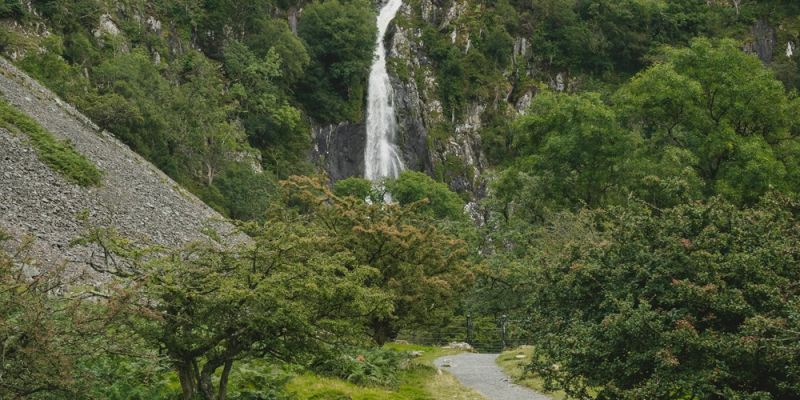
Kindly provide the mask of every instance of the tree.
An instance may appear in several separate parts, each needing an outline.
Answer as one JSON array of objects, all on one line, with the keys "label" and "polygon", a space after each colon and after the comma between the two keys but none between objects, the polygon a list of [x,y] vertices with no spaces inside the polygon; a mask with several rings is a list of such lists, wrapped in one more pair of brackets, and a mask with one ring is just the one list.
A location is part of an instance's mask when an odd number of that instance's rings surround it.
[{"label": "tree", "polygon": [[[24,238],[11,253],[3,250],[11,236],[0,231],[0,289],[0,342],[2,346],[0,353],[0,397],[10,399],[33,399],[78,398],[86,392],[94,380],[92,374],[83,366],[100,352],[118,349],[104,335],[104,315],[82,296],[73,296],[66,286],[63,277],[63,268],[48,266],[51,270],[39,272],[25,270],[33,265],[28,253],[33,242]],[[119,343],[125,343],[124,337],[120,337]]]},{"label": "tree", "polygon": [[248,34],[242,41],[253,51],[256,56],[263,57],[272,49],[279,55],[282,62],[282,78],[277,82],[287,89],[292,87],[303,75],[310,61],[310,57],[304,44],[290,29],[285,21],[270,19],[265,19],[259,22],[256,29]]},{"label": "tree", "polygon": [[241,105],[239,112],[251,144],[261,150],[263,163],[278,177],[285,177],[293,173],[303,172],[305,152],[310,146],[309,130],[303,121],[299,110],[290,104],[288,99],[282,94],[278,84],[283,76],[281,68],[283,61],[277,48],[270,48],[263,57],[259,57],[246,46],[238,42],[232,42],[225,49],[225,68],[229,77],[234,83],[232,89]]},{"label": "tree", "polygon": [[644,139],[643,144],[638,150],[637,164],[634,170],[634,176],[630,184],[632,190],[641,198],[657,206],[670,206],[689,200],[700,198],[706,189],[706,182],[701,179],[697,167],[699,161],[696,153],[689,149],[687,142],[685,123],[701,118],[700,100],[702,88],[699,83],[677,72],[672,64],[666,63],[658,63],[633,78],[614,95],[613,102],[623,126],[635,132]]},{"label": "tree", "polygon": [[306,7],[299,22],[298,33],[305,43],[312,61],[297,93],[306,110],[320,122],[357,121],[363,116],[363,99],[365,95],[365,83],[372,61],[377,31],[374,21],[375,13],[371,3],[363,0],[354,0],[342,2],[338,0],[315,2]]},{"label": "tree", "polygon": [[729,40],[714,42],[707,39],[694,39],[689,47],[668,49],[666,53],[667,59],[674,65],[676,70],[699,83],[703,90],[702,100],[703,110],[707,119],[705,128],[727,123],[738,135],[747,136],[759,134],[766,136],[782,134],[786,124],[787,97],[783,87],[770,71],[764,67],[756,57],[741,52],[736,42]]},{"label": "tree", "polygon": [[173,134],[177,143],[177,154],[183,159],[182,166],[199,181],[210,187],[214,184],[215,177],[220,173],[239,155],[253,150],[247,147],[245,131],[235,119],[236,115],[234,111],[237,105],[232,97],[226,94],[223,81],[216,68],[199,53],[189,53],[178,62],[175,69],[170,72],[180,84],[173,102],[174,115],[179,116],[175,122]]},{"label": "tree", "polygon": [[438,219],[448,219],[456,221],[465,220],[464,202],[456,193],[451,191],[446,184],[434,180],[424,173],[413,171],[403,171],[397,179],[386,181],[386,188],[393,200],[402,205],[409,205],[423,201],[427,204],[418,204],[418,211]]},{"label": "tree", "polygon": [[[796,200],[770,195],[754,208],[740,209],[720,198],[659,210],[642,205],[581,214],[569,230],[573,233],[564,237],[559,230],[542,229],[525,274],[517,276],[530,284],[526,303],[538,356],[530,368],[543,375],[550,388],[562,388],[577,398],[618,399],[654,398],[659,399],[790,399],[800,396],[798,358],[798,316],[800,267],[794,254],[799,235]],[[588,395],[591,387],[598,394]]]},{"label": "tree", "polygon": [[219,190],[224,200],[224,205],[231,218],[242,221],[255,220],[262,220],[267,217],[267,211],[276,198],[279,188],[276,178],[267,171],[257,172],[247,165],[236,164],[226,169],[216,181],[215,185]]},{"label": "tree", "polygon": [[[128,54],[120,54],[104,59],[102,63],[94,68],[92,82],[98,89],[98,97],[90,98],[86,107],[88,115],[104,128],[114,133],[125,143],[164,170],[173,173],[177,170],[169,150],[175,142],[175,137],[172,133],[169,125],[172,121],[165,116],[167,108],[164,104],[171,104],[172,91],[169,83],[160,73],[159,69],[150,62],[149,55],[142,51],[135,51]],[[120,99],[125,106],[115,106]]]},{"label": "tree", "polygon": [[192,21],[200,31],[212,33],[207,35],[199,35],[198,39],[206,54],[219,58],[228,40],[242,41],[249,35],[258,35],[262,32],[263,24],[270,22],[273,11],[274,2],[270,0],[257,0],[245,2],[230,0],[209,0],[202,3],[199,21]]},{"label": "tree", "polygon": [[472,265],[464,242],[438,228],[426,217],[421,216],[417,209],[422,203],[414,203],[404,206],[396,204],[370,203],[351,197],[340,197],[331,192],[320,178],[294,177],[283,183],[287,194],[287,203],[318,224],[325,237],[337,238],[335,242],[329,244],[339,251],[346,251],[355,257],[356,262],[376,269],[379,273],[364,282],[367,287],[378,289],[390,297],[392,308],[390,314],[373,313],[369,315],[368,330],[374,341],[381,344],[394,337],[401,328],[440,326],[450,317],[473,277]]},{"label": "tree", "polygon": [[686,48],[672,48],[664,50],[661,61],[639,74],[617,92],[614,98],[625,127],[641,134],[645,140],[644,156],[649,159],[660,159],[665,149],[692,155],[683,158],[687,163],[683,165],[695,171],[691,174],[703,180],[701,187],[706,197],[718,193],[746,204],[754,204],[760,196],[770,190],[787,190],[786,175],[796,161],[783,155],[796,139],[791,132],[793,100],[788,98],[781,84],[755,57],[745,54],[731,41],[712,42],[706,39],[696,39]]},{"label": "tree", "polygon": [[332,188],[333,192],[336,196],[343,197],[351,196],[357,199],[365,200],[368,199],[374,202],[383,202],[383,195],[378,191],[373,183],[367,179],[356,177],[351,177],[335,182]]},{"label": "tree", "polygon": [[301,362],[304,357],[330,347],[358,340],[363,324],[363,315],[383,316],[391,309],[385,295],[367,283],[377,275],[376,269],[360,264],[355,257],[335,245],[336,238],[314,230],[311,221],[296,214],[279,212],[266,222],[242,224],[241,229],[251,239],[235,238],[240,243],[228,244],[209,240],[174,249],[138,245],[117,236],[111,228],[91,228],[78,243],[95,245],[101,250],[101,262],[91,264],[96,271],[121,278],[108,292],[113,305],[125,318],[123,322],[151,346],[160,349],[168,358],[180,381],[183,400],[196,398],[222,400],[226,397],[229,375],[235,361],[251,357]]},{"label": "tree", "polygon": [[616,194],[624,184],[628,173],[626,163],[635,146],[635,137],[619,127],[614,110],[604,104],[598,95],[592,93],[572,95],[543,92],[535,98],[527,115],[518,120],[514,128],[514,149],[520,157],[516,169],[536,177],[538,188],[549,206],[557,208],[574,208],[584,204],[593,207],[601,205]]}]

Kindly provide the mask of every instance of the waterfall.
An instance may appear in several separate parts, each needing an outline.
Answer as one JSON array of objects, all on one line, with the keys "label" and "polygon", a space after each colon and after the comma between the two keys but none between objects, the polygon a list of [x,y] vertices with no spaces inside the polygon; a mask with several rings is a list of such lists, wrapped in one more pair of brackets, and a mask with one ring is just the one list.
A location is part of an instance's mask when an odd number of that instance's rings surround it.
[{"label": "waterfall", "polygon": [[365,154],[365,178],[374,181],[379,181],[384,178],[396,178],[404,168],[403,162],[395,142],[397,126],[394,108],[394,100],[393,91],[387,71],[386,60],[386,50],[383,43],[387,29],[402,4],[402,0],[388,0],[381,9],[377,20],[378,36],[375,51],[375,57],[369,76],[366,131],[367,135]]}]

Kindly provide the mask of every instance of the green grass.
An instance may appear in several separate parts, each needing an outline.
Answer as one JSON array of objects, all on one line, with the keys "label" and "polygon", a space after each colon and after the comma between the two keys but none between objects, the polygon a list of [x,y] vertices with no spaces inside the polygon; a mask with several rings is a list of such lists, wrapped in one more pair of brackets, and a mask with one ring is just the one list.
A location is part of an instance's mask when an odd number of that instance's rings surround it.
[{"label": "green grass", "polygon": [[40,160],[69,180],[83,187],[92,186],[97,186],[101,183],[102,173],[89,159],[77,152],[69,142],[59,140],[32,119],[0,98],[0,127],[6,128],[13,133],[22,132],[27,136],[35,149]]},{"label": "green grass", "polygon": [[503,352],[497,359],[497,363],[503,370],[508,375],[518,384],[524,386],[528,387],[538,392],[546,394],[556,400],[561,400],[566,399],[565,393],[561,392],[547,393],[544,389],[544,383],[542,379],[530,373],[525,372],[524,367],[530,363],[534,353],[534,348],[530,346],[523,346],[515,349]]},{"label": "green grass", "polygon": [[390,389],[358,386],[341,380],[322,377],[311,374],[305,374],[297,377],[287,384],[286,391],[300,399],[333,400],[346,399],[363,400],[485,400],[482,396],[475,392],[460,385],[456,379],[447,373],[440,373],[433,365],[433,360],[439,357],[458,353],[460,351],[412,345],[390,344],[386,347],[400,351],[423,351],[422,356],[414,359],[410,368],[401,372],[399,378],[400,384],[397,389]]}]

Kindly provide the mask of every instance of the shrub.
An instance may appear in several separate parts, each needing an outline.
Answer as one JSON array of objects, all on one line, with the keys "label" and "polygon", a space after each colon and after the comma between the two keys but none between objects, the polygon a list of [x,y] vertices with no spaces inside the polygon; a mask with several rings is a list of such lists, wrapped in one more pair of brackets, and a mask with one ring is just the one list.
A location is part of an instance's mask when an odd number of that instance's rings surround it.
[{"label": "shrub", "polygon": [[465,218],[464,203],[458,195],[450,190],[446,184],[434,180],[425,174],[413,171],[405,171],[395,180],[386,182],[387,189],[391,194],[393,199],[404,205],[427,199],[429,203],[419,208],[422,212],[437,218],[457,220]]},{"label": "shrub", "polygon": [[263,219],[269,206],[278,190],[278,186],[273,176],[268,171],[262,172],[255,172],[250,166],[243,164],[234,164],[222,173],[214,184],[221,194],[226,209],[230,217],[239,220],[254,220]]},{"label": "shrub", "polygon": [[326,375],[346,380],[359,385],[372,386],[395,387],[398,383],[397,373],[408,366],[409,357],[408,353],[380,348],[371,349],[354,349],[337,355],[321,357],[312,367],[316,372]]},{"label": "shrub", "polygon": [[350,196],[362,200],[368,200],[374,202],[372,203],[382,202],[384,194],[379,188],[375,187],[373,183],[367,179],[356,177],[351,177],[334,183],[333,187],[333,191],[337,196],[344,197]]}]

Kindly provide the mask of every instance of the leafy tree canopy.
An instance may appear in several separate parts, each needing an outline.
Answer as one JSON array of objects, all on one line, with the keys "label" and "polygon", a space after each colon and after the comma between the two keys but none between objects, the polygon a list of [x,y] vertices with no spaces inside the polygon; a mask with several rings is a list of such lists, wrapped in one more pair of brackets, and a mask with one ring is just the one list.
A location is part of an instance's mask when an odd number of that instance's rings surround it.
[{"label": "leafy tree canopy", "polygon": [[380,273],[366,282],[367,287],[379,288],[389,295],[393,305],[392,312],[388,316],[373,315],[368,324],[370,334],[377,343],[382,344],[396,335],[400,328],[438,326],[451,317],[461,295],[472,281],[474,272],[465,243],[452,234],[440,229],[416,209],[422,203],[415,203],[404,206],[399,204],[369,203],[359,198],[337,196],[317,178],[295,177],[284,183],[288,196],[288,204],[318,223],[323,233],[337,238],[336,248],[353,254],[357,262],[377,269]]},{"label": "leafy tree canopy", "polygon": [[570,235],[544,230],[531,256],[538,260],[525,279],[530,286],[525,296],[540,357],[530,366],[543,375],[550,387],[559,387],[580,398],[591,390],[600,391],[594,398],[789,399],[798,396],[798,321],[797,258],[793,256],[797,239],[796,201],[779,196],[768,196],[753,208],[741,209],[721,199],[683,205],[662,212],[640,204],[582,215],[570,225]]},{"label": "leafy tree canopy", "polygon": [[298,93],[300,99],[310,114],[321,122],[334,122],[343,120],[358,121],[363,115],[363,106],[362,101],[366,92],[366,81],[373,55],[377,28],[374,23],[375,13],[371,3],[365,0],[356,0],[346,1],[333,0],[322,2],[315,2],[305,8],[298,27],[299,35],[303,40],[313,61],[309,66]]}]

